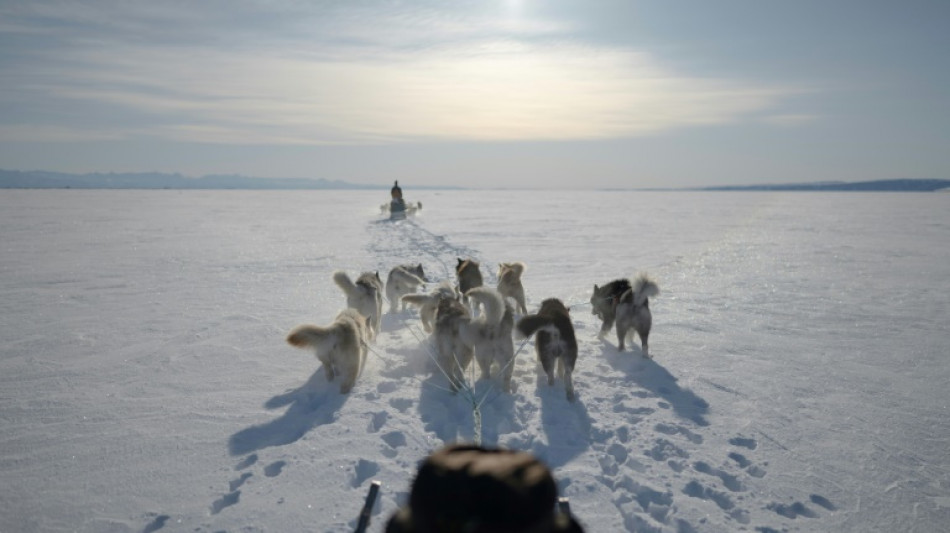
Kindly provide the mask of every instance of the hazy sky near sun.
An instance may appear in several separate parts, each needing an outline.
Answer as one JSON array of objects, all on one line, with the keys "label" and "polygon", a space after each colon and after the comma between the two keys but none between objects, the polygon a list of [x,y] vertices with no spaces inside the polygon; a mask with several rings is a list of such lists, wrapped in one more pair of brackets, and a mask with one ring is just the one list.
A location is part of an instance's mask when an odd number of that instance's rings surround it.
[{"label": "hazy sky near sun", "polygon": [[72,171],[146,171],[340,179],[356,183],[387,183],[505,187],[670,187],[800,181],[950,177],[950,5],[949,1],[808,0],[784,1],[489,0],[467,1],[300,0],[0,1],[0,169]]}]

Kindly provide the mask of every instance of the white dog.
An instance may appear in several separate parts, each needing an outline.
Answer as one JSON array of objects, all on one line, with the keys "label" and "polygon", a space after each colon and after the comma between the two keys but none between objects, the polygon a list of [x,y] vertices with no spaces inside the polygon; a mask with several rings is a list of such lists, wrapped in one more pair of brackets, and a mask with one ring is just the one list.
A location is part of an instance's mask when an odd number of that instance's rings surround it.
[{"label": "white dog", "polygon": [[523,315],[527,313],[524,289],[521,281],[521,277],[527,266],[523,262],[499,263],[497,290],[507,298],[513,298],[517,305],[517,311]]},{"label": "white dog", "polygon": [[293,329],[286,339],[289,344],[301,348],[314,348],[316,356],[322,363],[328,381],[333,381],[338,373],[343,377],[339,392],[346,394],[351,390],[365,363],[368,348],[366,322],[363,316],[354,309],[348,308],[339,313],[333,323],[327,326],[301,325]]},{"label": "white dog", "polygon": [[366,318],[370,339],[375,340],[380,330],[380,323],[382,311],[382,295],[383,289],[382,282],[377,273],[365,272],[360,275],[354,283],[344,271],[336,271],[333,275],[333,280],[345,293],[347,300],[347,306],[356,310]]},{"label": "white dog", "polygon": [[427,281],[421,264],[416,265],[400,265],[393,268],[389,273],[385,288],[386,296],[390,303],[390,312],[395,313],[399,305],[404,311],[406,302],[400,300],[403,295],[415,293],[419,287],[423,285]]}]

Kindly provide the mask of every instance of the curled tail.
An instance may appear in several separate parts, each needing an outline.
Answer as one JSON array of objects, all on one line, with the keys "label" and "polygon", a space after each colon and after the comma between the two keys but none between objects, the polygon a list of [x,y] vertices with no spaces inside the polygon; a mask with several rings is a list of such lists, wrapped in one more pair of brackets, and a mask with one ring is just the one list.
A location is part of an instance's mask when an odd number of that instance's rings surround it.
[{"label": "curled tail", "polygon": [[519,320],[516,325],[516,329],[525,337],[529,337],[535,333],[540,329],[553,324],[553,322],[550,317],[542,315],[536,314],[534,315],[526,315]]},{"label": "curled tail", "polygon": [[649,297],[654,297],[660,294],[659,288],[656,282],[650,278],[647,274],[642,273],[637,276],[632,285],[631,288],[634,294],[634,306],[639,307],[645,304]]},{"label": "curled tail", "polygon": [[334,271],[332,278],[335,284],[339,287],[348,295],[356,290],[356,285],[344,271]]},{"label": "curled tail", "polygon": [[501,263],[499,266],[499,277],[509,277],[513,279],[520,279],[526,268],[526,264],[522,262],[514,262],[510,263]]},{"label": "curled tail", "polygon": [[500,323],[505,313],[505,302],[503,297],[497,290],[484,286],[470,289],[465,295],[470,298],[474,299],[476,303],[484,306],[485,310],[485,323],[493,325]]}]

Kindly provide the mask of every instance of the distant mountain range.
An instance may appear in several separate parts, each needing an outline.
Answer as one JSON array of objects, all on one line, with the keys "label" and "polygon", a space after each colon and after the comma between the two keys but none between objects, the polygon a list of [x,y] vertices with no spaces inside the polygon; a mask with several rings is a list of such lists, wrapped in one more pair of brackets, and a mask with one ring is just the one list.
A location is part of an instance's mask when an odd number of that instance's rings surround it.
[{"label": "distant mountain range", "polygon": [[89,189],[278,189],[383,189],[383,185],[359,185],[336,180],[301,178],[259,178],[236,175],[208,175],[200,177],[189,177],[178,174],[152,173],[103,173],[75,174],[41,171],[18,171],[0,170],[0,188],[64,188]]},{"label": "distant mountain range", "polygon": [[884,180],[853,182],[823,182],[788,184],[772,184],[737,186],[720,186],[699,188],[694,190],[717,191],[880,191],[903,192],[930,192],[942,190],[950,190],[950,180],[940,179],[894,179],[890,180]]},{"label": "distant mountain range", "polygon": [[[371,190],[388,189],[391,185],[364,185],[320,178],[261,178],[236,175],[207,175],[199,177],[190,177],[179,174],[153,173],[98,173],[76,174],[42,171],[16,171],[0,169],[0,189],[26,188],[43,189],[237,189],[264,190]],[[950,190],[950,180],[936,179],[895,179],[887,180],[855,182],[827,182],[730,186],[717,186],[687,189],[707,191],[878,191],[929,192],[941,190]],[[461,189],[458,187],[438,187],[413,185],[413,189]]]}]

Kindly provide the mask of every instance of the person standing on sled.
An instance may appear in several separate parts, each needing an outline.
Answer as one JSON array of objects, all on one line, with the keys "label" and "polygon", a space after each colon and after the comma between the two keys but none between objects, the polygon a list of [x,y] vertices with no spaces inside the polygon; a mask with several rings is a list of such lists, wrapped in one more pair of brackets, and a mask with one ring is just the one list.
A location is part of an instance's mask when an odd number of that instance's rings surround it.
[{"label": "person standing on sled", "polygon": [[391,194],[392,198],[390,206],[390,214],[392,219],[405,218],[406,214],[406,205],[402,195],[402,191],[398,184],[398,180],[396,180],[391,190]]}]

